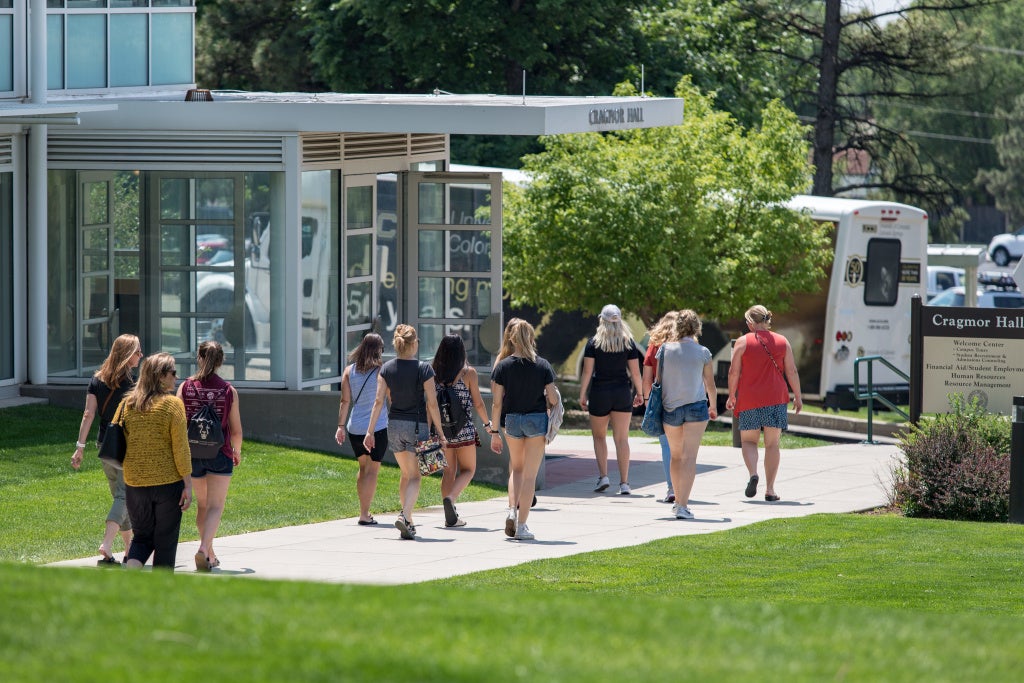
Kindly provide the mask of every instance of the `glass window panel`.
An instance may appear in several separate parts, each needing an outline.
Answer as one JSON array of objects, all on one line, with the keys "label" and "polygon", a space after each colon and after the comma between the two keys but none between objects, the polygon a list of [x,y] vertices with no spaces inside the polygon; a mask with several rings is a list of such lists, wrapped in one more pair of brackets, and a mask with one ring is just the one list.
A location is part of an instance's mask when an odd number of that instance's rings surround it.
[{"label": "glass window panel", "polygon": [[484,348],[481,342],[482,334],[481,329],[482,325],[470,324],[465,324],[457,326],[450,326],[451,333],[456,333],[461,335],[463,339],[467,354],[467,361],[470,365],[477,366],[491,366],[493,358],[492,354]]},{"label": "glass window panel", "polygon": [[452,230],[448,233],[449,262],[447,270],[454,272],[484,272],[489,273],[491,269],[491,230]]},{"label": "glass window panel", "polygon": [[448,223],[454,225],[479,224],[490,224],[491,186],[486,184],[449,184],[451,214]]},{"label": "glass window panel", "polygon": [[351,278],[373,275],[372,266],[373,262],[372,245],[372,235],[365,234],[363,235],[353,235],[346,238],[346,258],[347,264],[346,277]]},{"label": "glass window panel", "polygon": [[[0,17],[0,91],[12,91],[14,86],[13,83],[13,17],[10,15],[4,15]],[[8,7],[11,5],[3,5]]]},{"label": "glass window panel", "polygon": [[878,238],[869,240],[865,270],[864,304],[871,306],[894,306],[897,302],[899,290],[898,280],[900,267],[901,244],[899,240]]},{"label": "glass window panel", "polygon": [[172,354],[192,354],[191,340],[194,339],[194,332],[195,324],[191,319],[175,317],[162,317],[160,321],[160,350]]},{"label": "glass window panel", "polygon": [[83,320],[108,316],[109,310],[109,287],[107,275],[82,278],[83,296]]},{"label": "glass window panel", "polygon": [[64,32],[63,15],[47,15],[47,85],[49,89],[59,90],[64,88]]},{"label": "glass window panel", "polygon": [[110,333],[110,322],[105,320],[83,325],[81,332],[81,345],[83,370],[99,368],[109,351],[112,341]]},{"label": "glass window panel", "polygon": [[193,80],[193,15],[189,13],[174,13],[152,15],[152,85],[181,84],[190,84]]},{"label": "glass window panel", "polygon": [[444,255],[444,238],[445,232],[440,230],[419,230],[418,235],[418,268],[422,271],[432,271],[441,272],[445,270]]},{"label": "glass window panel", "polygon": [[189,181],[185,179],[161,179],[160,184],[160,213],[162,219],[184,219],[189,218]]},{"label": "glass window panel", "polygon": [[417,326],[417,331],[419,340],[418,359],[428,362],[432,360],[440,343],[446,332],[445,326],[440,324],[421,324]]},{"label": "glass window panel", "polygon": [[234,218],[234,180],[230,178],[202,178],[196,180],[196,218],[204,218],[230,220]]},{"label": "glass window panel", "polygon": [[106,251],[85,251],[83,254],[83,272],[107,271],[108,267],[108,255]]},{"label": "glass window panel", "polygon": [[0,8],[13,8],[13,0],[0,0]]},{"label": "glass window panel", "polygon": [[111,33],[118,38],[112,42],[110,52],[110,78],[112,87],[135,86],[143,86],[148,84],[148,40],[147,31],[148,27],[147,14],[111,14],[110,19]]},{"label": "glass window panel", "polygon": [[152,0],[152,7],[189,7],[194,5],[195,0]]},{"label": "glass window panel", "polygon": [[[11,274],[13,267],[13,210],[12,195],[13,173],[0,173],[0,272]],[[0,379],[13,378],[14,332],[15,325],[5,324],[0,327]],[[10,276],[0,278],[0,320],[14,321],[13,302],[13,284]]]},{"label": "glass window panel", "polygon": [[340,211],[339,200],[340,172],[323,170],[302,172],[301,221],[302,320],[303,363],[302,376],[305,381],[340,375],[340,331],[343,326],[340,310],[340,302],[345,295],[341,290],[340,278],[342,270],[340,262],[341,243],[338,236],[340,231]]},{"label": "glass window panel", "polygon": [[346,230],[352,230],[372,228],[373,208],[373,188],[369,186],[348,187],[346,195]]},{"label": "glass window panel", "polygon": [[185,285],[187,273],[181,272],[164,272],[161,276],[160,290],[161,304],[161,311],[165,313],[179,313],[188,309],[183,304],[183,298],[187,294]]},{"label": "glass window panel", "polygon": [[351,283],[346,286],[347,293],[345,311],[346,326],[369,324],[372,320],[372,281],[363,283]]},{"label": "glass window panel", "polygon": [[140,7],[147,7],[149,4],[149,0],[110,0],[110,7],[113,8]]},{"label": "glass window panel", "polygon": [[187,225],[167,225],[161,224],[160,229],[161,247],[160,260],[163,265],[171,265],[180,266],[189,265],[189,230]]},{"label": "glass window panel", "polygon": [[101,250],[106,251],[108,247],[108,243],[109,235],[108,230],[104,228],[98,229],[83,230],[83,248],[86,250]]},{"label": "glass window panel", "polygon": [[67,16],[68,81],[67,88],[101,88],[106,87],[107,36],[106,15],[77,14]]},{"label": "glass window panel", "polygon": [[69,9],[78,8],[101,8],[106,6],[106,0],[67,0],[67,6]]},{"label": "glass window panel", "polygon": [[419,318],[445,318],[445,278],[427,277],[419,277]]},{"label": "glass window panel", "polygon": [[85,213],[83,220],[83,225],[97,225],[109,223],[109,185],[105,182],[89,182],[84,184]]},{"label": "glass window panel", "polygon": [[343,354],[346,358],[359,344],[365,335],[372,330],[367,327],[363,329],[348,330],[345,335],[345,349],[343,349]]},{"label": "glass window panel", "polygon": [[418,223],[423,224],[444,224],[444,183],[431,183],[421,182],[418,188]]},{"label": "glass window panel", "polygon": [[79,240],[77,194],[78,179],[74,170],[50,170],[48,174],[49,200],[46,243],[48,280],[47,285],[47,365],[49,375],[66,375],[77,371],[77,343],[79,331],[76,326],[76,312],[78,308],[79,287],[77,261]]},{"label": "glass window panel", "polygon": [[47,8],[64,8],[64,0],[47,0]]}]

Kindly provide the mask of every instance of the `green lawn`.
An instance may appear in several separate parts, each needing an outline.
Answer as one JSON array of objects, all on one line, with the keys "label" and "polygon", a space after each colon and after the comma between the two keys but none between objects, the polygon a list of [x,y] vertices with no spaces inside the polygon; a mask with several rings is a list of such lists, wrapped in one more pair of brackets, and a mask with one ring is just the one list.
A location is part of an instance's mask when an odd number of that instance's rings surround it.
[{"label": "green lawn", "polygon": [[[78,411],[29,407],[0,411],[0,553],[0,660],[4,682],[145,680],[288,681],[734,681],[746,679],[797,681],[1014,681],[1024,666],[1024,526],[906,519],[890,515],[826,515],[774,520],[725,532],[667,539],[629,548],[576,555],[419,585],[376,587],[251,580],[226,576],[40,567],[9,560],[68,558],[93,552],[108,496],[97,466],[69,475],[67,442],[78,421]],[[227,508],[238,530],[355,514],[353,462],[328,455],[249,444]],[[394,481],[382,482],[382,494],[393,497]],[[473,495],[490,496],[501,492],[478,486]]]}]

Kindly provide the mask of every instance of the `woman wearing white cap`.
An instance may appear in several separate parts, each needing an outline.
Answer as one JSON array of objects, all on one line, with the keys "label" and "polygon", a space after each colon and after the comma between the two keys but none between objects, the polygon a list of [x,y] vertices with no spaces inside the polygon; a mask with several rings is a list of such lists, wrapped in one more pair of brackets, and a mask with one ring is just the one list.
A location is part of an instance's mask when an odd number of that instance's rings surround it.
[{"label": "woman wearing white cap", "polygon": [[608,427],[611,424],[620,478],[619,493],[626,496],[631,493],[628,479],[630,453],[628,439],[632,409],[642,404],[642,385],[639,365],[642,355],[629,328],[623,323],[620,309],[610,303],[602,309],[595,335],[588,342],[585,348],[580,389],[580,404],[589,414],[598,472],[596,492],[603,492],[610,487],[607,465],[608,452],[606,440]]}]

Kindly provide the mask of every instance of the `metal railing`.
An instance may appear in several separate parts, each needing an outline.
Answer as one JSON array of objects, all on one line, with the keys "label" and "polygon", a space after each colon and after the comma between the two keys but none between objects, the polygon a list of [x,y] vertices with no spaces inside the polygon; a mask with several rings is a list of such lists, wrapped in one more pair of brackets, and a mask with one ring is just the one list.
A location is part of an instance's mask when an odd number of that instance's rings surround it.
[{"label": "metal railing", "polygon": [[[865,443],[873,444],[877,443],[873,439],[873,429],[874,401],[878,400],[884,405],[903,416],[906,420],[910,421],[910,416],[894,403],[873,388],[873,363],[878,360],[894,373],[909,383],[910,379],[909,375],[898,369],[883,357],[879,355],[857,357],[854,362],[854,392],[856,400],[866,400],[868,412],[867,421],[867,438]],[[859,373],[859,367],[861,362],[867,363],[867,391],[862,393],[860,388]]]}]

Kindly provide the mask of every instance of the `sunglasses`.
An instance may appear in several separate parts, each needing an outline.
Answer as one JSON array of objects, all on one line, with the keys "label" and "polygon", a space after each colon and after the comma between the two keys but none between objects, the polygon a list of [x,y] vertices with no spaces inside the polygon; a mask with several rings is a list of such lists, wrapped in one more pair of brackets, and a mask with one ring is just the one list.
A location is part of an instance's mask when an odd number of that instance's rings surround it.
[{"label": "sunglasses", "polygon": [[173,375],[171,376],[177,377],[177,374],[176,369],[171,369],[164,372],[169,374]]}]

